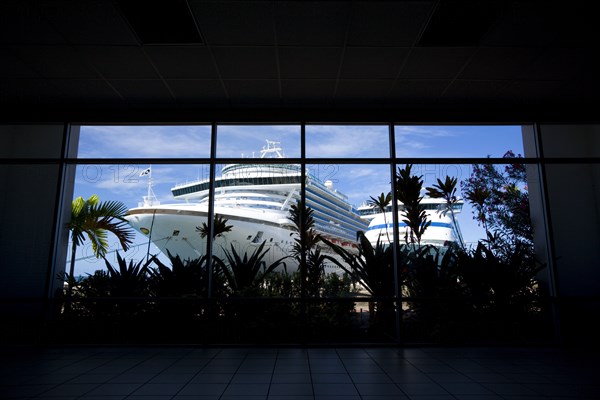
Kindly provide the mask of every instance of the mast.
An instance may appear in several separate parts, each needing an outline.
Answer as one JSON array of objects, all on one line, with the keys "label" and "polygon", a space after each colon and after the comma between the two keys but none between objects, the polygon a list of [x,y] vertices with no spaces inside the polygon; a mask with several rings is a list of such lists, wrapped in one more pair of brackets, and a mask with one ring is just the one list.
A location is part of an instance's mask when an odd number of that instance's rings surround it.
[{"label": "mast", "polygon": [[157,198],[153,190],[152,169],[151,165],[140,173],[140,177],[143,176],[147,176],[147,195],[143,197],[143,203],[139,206],[148,206],[159,205],[160,203]]}]

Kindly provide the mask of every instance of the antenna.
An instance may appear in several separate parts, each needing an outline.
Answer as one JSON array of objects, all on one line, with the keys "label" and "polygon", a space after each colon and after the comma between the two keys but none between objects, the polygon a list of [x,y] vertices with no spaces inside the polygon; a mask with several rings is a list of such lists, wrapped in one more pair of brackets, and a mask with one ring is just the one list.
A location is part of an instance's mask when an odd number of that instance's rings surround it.
[{"label": "antenna", "polygon": [[150,166],[144,170],[140,173],[140,177],[144,176],[148,176],[147,187],[147,195],[143,197],[143,203],[139,204],[141,206],[148,206],[159,205],[160,203],[157,198],[153,190],[152,167]]}]

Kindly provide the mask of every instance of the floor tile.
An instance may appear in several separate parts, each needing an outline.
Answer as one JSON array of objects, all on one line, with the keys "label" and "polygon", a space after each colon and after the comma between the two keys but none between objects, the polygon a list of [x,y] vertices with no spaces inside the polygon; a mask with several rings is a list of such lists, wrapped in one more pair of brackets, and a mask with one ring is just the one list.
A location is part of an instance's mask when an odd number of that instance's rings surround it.
[{"label": "floor tile", "polygon": [[183,396],[218,396],[222,395],[228,385],[225,383],[207,383],[205,384],[189,384],[183,387],[176,395]]},{"label": "floor tile", "polygon": [[141,386],[141,384],[133,383],[105,383],[95,388],[86,395],[99,396],[114,396],[121,395],[125,396],[131,394]]},{"label": "floor tile", "polygon": [[355,396],[359,395],[356,388],[353,384],[327,383],[314,383],[313,386],[315,396]]},{"label": "floor tile", "polygon": [[313,396],[313,388],[312,384],[297,383],[293,383],[279,384],[275,383],[270,385],[269,392],[268,391],[269,396],[281,395],[282,396]]},{"label": "floor tile", "polygon": [[162,383],[158,384],[152,383],[148,383],[138,388],[133,394],[136,395],[144,395],[148,396],[163,395],[174,395],[178,393],[185,385],[182,383]]},{"label": "floor tile", "polygon": [[223,394],[225,396],[251,396],[255,395],[259,396],[263,395],[266,396],[269,391],[269,384],[265,383],[259,383],[255,384],[229,384]]}]

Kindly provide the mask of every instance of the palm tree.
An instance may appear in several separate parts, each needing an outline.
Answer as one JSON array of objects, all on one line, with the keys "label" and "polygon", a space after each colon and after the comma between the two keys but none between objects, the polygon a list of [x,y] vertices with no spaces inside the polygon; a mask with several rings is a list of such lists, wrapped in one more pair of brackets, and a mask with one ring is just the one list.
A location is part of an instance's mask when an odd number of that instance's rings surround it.
[{"label": "palm tree", "polygon": [[441,198],[446,201],[445,208],[440,212],[442,216],[446,215],[449,211],[453,223],[453,227],[459,240],[460,245],[464,248],[464,244],[459,231],[454,210],[455,206],[458,202],[458,199],[456,193],[457,178],[446,176],[445,181],[443,181],[438,178],[437,183],[430,187],[426,187],[427,195],[432,198]]},{"label": "palm tree", "polygon": [[214,259],[217,264],[220,268],[232,292],[237,295],[247,295],[256,290],[265,277],[273,271],[279,266],[283,264],[283,260],[288,257],[283,257],[275,261],[267,267],[263,259],[269,249],[263,251],[266,241],[264,241],[258,246],[250,256],[246,253],[242,256],[239,255],[231,243],[231,252],[226,251],[225,254],[228,264],[217,258]]},{"label": "palm tree", "polygon": [[303,296],[309,294],[310,296],[317,297],[325,274],[324,269],[326,257],[321,254],[318,244],[322,239],[321,235],[316,232],[314,225],[313,209],[307,206],[299,200],[296,205],[292,203],[289,214],[289,218],[293,223],[291,236],[295,236],[292,255],[297,261],[300,267],[301,292]]},{"label": "palm tree", "polygon": [[411,175],[412,164],[407,164],[404,169],[399,168],[396,178],[396,198],[404,204],[404,210],[401,214],[406,218],[402,220],[407,225],[407,229],[405,239],[406,243],[417,243],[418,247],[421,243],[421,238],[431,223],[427,218],[425,208],[421,203],[422,198],[421,191],[423,183],[422,176]]},{"label": "palm tree", "polygon": [[[231,231],[233,227],[232,225],[227,225],[228,219],[224,218],[219,215],[215,215],[213,226],[213,239],[223,234]],[[209,234],[209,228],[207,223],[203,222],[201,226],[196,226],[196,232],[200,233],[201,238],[206,238]]]},{"label": "palm tree", "polygon": [[127,208],[121,201],[111,201],[101,202],[98,196],[93,194],[86,201],[80,196],[73,200],[72,205],[71,219],[67,224],[67,228],[71,231],[72,245],[69,277],[69,295],[71,294],[74,278],[74,272],[76,253],[76,249],[88,238],[92,243],[92,248],[95,256],[98,258],[105,256],[108,249],[107,231],[115,235],[124,251],[128,249],[133,240],[134,233],[124,216]]},{"label": "palm tree", "polygon": [[373,206],[383,213],[384,221],[386,228],[386,233],[389,243],[391,244],[386,216],[387,207],[391,204],[392,198],[390,191],[387,195],[382,192],[377,198],[371,196],[369,201],[367,201],[367,204]]}]

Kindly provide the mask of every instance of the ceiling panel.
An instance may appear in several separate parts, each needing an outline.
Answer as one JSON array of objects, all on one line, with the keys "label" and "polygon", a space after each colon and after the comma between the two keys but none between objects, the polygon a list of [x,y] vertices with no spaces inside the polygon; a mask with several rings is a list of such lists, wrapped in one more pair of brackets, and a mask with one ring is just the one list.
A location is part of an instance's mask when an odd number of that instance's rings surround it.
[{"label": "ceiling panel", "polygon": [[57,46],[47,45],[45,46],[25,46],[14,49],[16,57],[42,76],[46,78],[99,78],[93,67],[83,58],[81,53],[68,46]]},{"label": "ceiling panel", "polygon": [[146,104],[150,103],[161,104],[170,104],[174,103],[174,99],[166,85],[162,80],[157,80],[142,79],[138,80],[109,80],[110,84],[117,90],[126,102],[131,103],[135,103]]},{"label": "ceiling panel", "polygon": [[369,106],[380,106],[385,104],[393,84],[393,80],[387,80],[383,79],[379,80],[365,79],[363,80],[339,80],[334,100],[334,104],[340,106],[349,106],[367,102]]},{"label": "ceiling panel", "polygon": [[501,80],[512,79],[518,76],[522,70],[526,69],[543,51],[537,48],[480,48],[473,56],[465,67],[460,73],[458,77],[461,79]]},{"label": "ceiling panel", "polygon": [[331,104],[336,86],[336,80],[328,79],[320,79],[308,80],[304,79],[302,80],[282,80],[283,104],[289,105],[306,106],[316,105],[321,106]]},{"label": "ceiling panel", "polygon": [[217,79],[218,75],[214,60],[208,48],[204,46],[146,46],[145,50],[154,65],[164,78],[211,79]]},{"label": "ceiling panel", "polygon": [[83,46],[76,48],[94,69],[100,73],[105,78],[157,79],[158,75],[142,49],[136,46]]},{"label": "ceiling panel", "polygon": [[197,104],[217,106],[227,104],[228,100],[224,86],[220,81],[205,79],[173,79],[167,80],[167,84],[174,95],[177,103],[188,104]]},{"label": "ceiling panel", "polygon": [[56,79],[51,81],[64,98],[64,101],[74,104],[102,104],[107,102],[118,103],[122,103],[123,99],[117,92],[107,81],[98,79]]},{"label": "ceiling panel", "polygon": [[443,101],[451,101],[461,104],[486,103],[498,103],[499,99],[498,98],[499,94],[506,86],[510,84],[510,81],[492,80],[494,81],[482,80],[455,80],[448,86],[442,96]]},{"label": "ceiling panel", "polygon": [[0,48],[0,65],[0,78],[41,78],[41,75],[28,64],[22,61],[14,54],[14,50],[10,48]]},{"label": "ceiling panel", "polygon": [[52,25],[47,19],[43,10],[44,3],[39,1],[29,0],[9,0],[0,2],[0,43],[5,44],[53,44],[57,45],[62,44],[66,44],[66,38],[57,32]]},{"label": "ceiling panel", "polygon": [[69,44],[76,45],[96,44],[101,45],[136,45],[137,41],[124,18],[123,18],[114,1],[80,0],[67,2],[58,0],[37,1],[45,18],[63,38],[64,37]]},{"label": "ceiling panel", "polygon": [[357,46],[412,46],[417,42],[432,10],[434,2],[424,1],[408,1],[404,2],[384,1],[358,1],[352,3],[352,12],[350,29],[347,44]]},{"label": "ceiling panel", "polygon": [[224,81],[229,98],[231,103],[235,105],[259,106],[272,105],[278,105],[281,101],[280,95],[279,82],[275,80],[227,80]]},{"label": "ceiling panel", "polygon": [[282,79],[333,79],[338,77],[343,50],[341,47],[280,47],[278,51],[279,55],[279,64]]},{"label": "ceiling panel", "polygon": [[390,98],[396,101],[401,101],[409,103],[417,100],[420,104],[424,101],[430,101],[439,102],[439,98],[452,81],[445,79],[417,80],[408,80],[402,79],[395,82],[390,94]]},{"label": "ceiling panel", "polygon": [[341,78],[346,79],[392,79],[396,78],[400,70],[401,65],[408,53],[408,49],[404,48],[399,48],[385,47],[380,48],[376,47],[348,47],[345,51],[341,71]]},{"label": "ceiling panel", "polygon": [[465,65],[475,52],[475,49],[468,47],[452,47],[448,48],[438,47],[413,48],[408,58],[402,69],[400,76],[401,79],[450,79],[455,77]]},{"label": "ceiling panel", "polygon": [[275,21],[277,32],[277,41],[278,45],[307,46],[343,46],[346,39],[346,32],[349,24],[350,2],[344,1],[323,2],[315,1],[284,1],[275,3]]},{"label": "ceiling panel", "polygon": [[207,44],[212,45],[275,45],[275,34],[273,19],[273,3],[266,1],[206,1],[188,0],[191,10],[196,18],[199,29]]},{"label": "ceiling panel", "polygon": [[212,51],[215,58],[220,76],[225,79],[277,79],[278,75],[276,57],[276,49],[273,47],[256,47],[249,46],[245,47],[213,47]]}]

